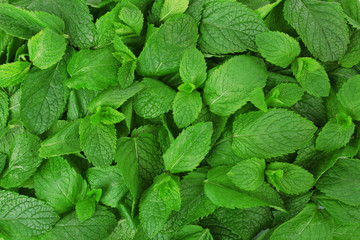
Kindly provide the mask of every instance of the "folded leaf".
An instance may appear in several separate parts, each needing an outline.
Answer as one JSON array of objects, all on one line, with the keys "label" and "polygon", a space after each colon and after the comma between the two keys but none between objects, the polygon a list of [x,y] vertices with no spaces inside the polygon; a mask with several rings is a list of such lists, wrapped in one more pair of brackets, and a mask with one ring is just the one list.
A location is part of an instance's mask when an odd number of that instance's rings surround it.
[{"label": "folded leaf", "polygon": [[31,63],[18,61],[16,62],[0,65],[0,87],[5,87],[14,86],[21,82],[24,78],[24,77],[29,70],[30,68],[30,64]]},{"label": "folded leaf", "polygon": [[337,98],[345,109],[346,109],[351,117],[355,120],[360,120],[360,103],[359,105],[360,99],[360,76],[356,76],[351,78],[345,83],[344,83],[340,89],[337,94]]},{"label": "folded leaf", "polygon": [[290,107],[292,106],[300,100],[304,94],[304,90],[299,86],[297,84],[289,83],[280,83],[275,87],[268,93],[266,98],[266,102],[268,106],[277,107]]}]

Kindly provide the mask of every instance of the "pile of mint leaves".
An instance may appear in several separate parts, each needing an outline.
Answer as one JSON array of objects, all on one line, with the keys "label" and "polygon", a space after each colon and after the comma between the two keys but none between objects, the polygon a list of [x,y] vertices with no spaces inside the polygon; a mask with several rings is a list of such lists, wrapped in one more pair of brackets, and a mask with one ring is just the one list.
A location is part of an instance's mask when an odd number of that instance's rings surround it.
[{"label": "pile of mint leaves", "polygon": [[356,0],[60,0],[0,0],[0,239],[9,240],[244,240],[256,239],[263,240],[360,240],[360,139],[359,135],[360,103],[360,2]]}]

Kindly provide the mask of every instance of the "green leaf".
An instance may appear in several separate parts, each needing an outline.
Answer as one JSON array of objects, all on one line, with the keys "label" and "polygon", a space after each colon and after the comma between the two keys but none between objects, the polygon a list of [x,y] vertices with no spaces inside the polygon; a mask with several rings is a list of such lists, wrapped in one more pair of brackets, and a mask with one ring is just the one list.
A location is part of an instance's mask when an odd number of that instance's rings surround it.
[{"label": "green leaf", "polygon": [[36,199],[21,195],[17,193],[9,191],[0,190],[0,232],[1,236],[10,239],[28,239],[42,234],[50,230],[52,226],[57,222],[59,218],[52,208],[44,204],[43,202]]},{"label": "green leaf", "polygon": [[295,39],[284,33],[280,32],[262,32],[256,36],[256,42],[259,51],[264,58],[268,61],[278,66],[285,68],[289,66],[295,59],[299,55],[301,50],[299,43]]},{"label": "green leaf", "polygon": [[[118,81],[117,74],[120,64],[113,56],[110,48],[100,48],[102,49],[90,50],[82,50],[74,54],[68,64],[67,70],[71,78],[66,81],[66,85],[71,88],[79,89],[80,88],[86,88],[92,90],[101,90],[116,85]],[[99,79],[103,79],[100,82]]]},{"label": "green leaf", "polygon": [[195,225],[186,225],[173,236],[173,239],[176,240],[213,240],[213,238],[209,230],[210,229],[203,229],[202,227]]},{"label": "green leaf", "polygon": [[125,101],[132,97],[145,87],[144,86],[143,84],[135,83],[130,86],[126,88],[123,88],[119,86],[108,88],[102,92],[96,95],[89,104],[88,108],[90,112],[95,113],[97,108],[100,107],[111,107],[115,109],[119,108],[121,105],[125,103]]},{"label": "green leaf", "polygon": [[292,65],[292,70],[294,75],[296,79],[301,85],[308,93],[317,97],[325,97],[329,95],[330,88],[330,84],[328,76],[325,70],[322,65],[315,60],[311,58],[298,58]]},{"label": "green leaf", "polygon": [[144,118],[154,118],[159,116],[162,114],[166,113],[171,109],[172,105],[174,99],[176,94],[175,90],[174,90],[165,84],[158,80],[148,78],[144,78],[141,83],[144,85],[144,89],[137,95],[135,96],[134,101],[134,110],[136,114]]},{"label": "green leaf", "polygon": [[7,161],[5,160],[7,160],[7,156],[6,154],[0,153],[0,174],[1,174],[5,166]]},{"label": "green leaf", "polygon": [[54,65],[59,61],[60,61],[65,53],[66,48],[67,44],[64,37],[58,34],[52,30],[47,28],[43,30],[38,33],[28,41],[29,57],[33,64],[41,69],[45,69],[50,67]]},{"label": "green leaf", "polygon": [[325,172],[318,181],[316,185],[317,188],[328,196],[341,201],[345,203],[350,205],[354,205],[358,206],[359,202],[358,200],[360,196],[360,178],[358,173],[360,170],[360,160],[356,159],[343,159],[339,158],[336,162],[335,165]]},{"label": "green leaf", "polygon": [[123,88],[126,88],[130,86],[133,82],[135,78],[136,62],[137,61],[126,61],[128,62],[124,62],[118,71],[118,80],[120,84]]},{"label": "green leaf", "polygon": [[95,91],[93,91],[86,89],[77,89],[79,90],[72,89],[70,93],[68,100],[67,109],[67,119],[69,120],[73,120],[81,118],[85,116],[89,113],[88,106],[90,102],[94,97],[95,95]]},{"label": "green leaf", "polygon": [[80,121],[79,119],[72,122],[69,122],[62,128],[53,135],[41,142],[41,146],[39,150],[39,156],[43,158],[65,155],[73,153],[78,153],[81,151],[79,133],[79,129]]},{"label": "green leaf", "polygon": [[240,162],[231,169],[227,174],[227,175],[234,184],[241,189],[246,190],[250,190],[248,191],[254,190],[261,186],[264,182],[265,163],[264,159],[252,158],[251,159],[245,160]]},{"label": "green leaf", "polygon": [[232,209],[237,208],[241,209],[254,207],[261,206],[270,206],[280,210],[284,209],[282,200],[275,190],[265,183],[254,191],[245,191],[238,189],[226,174],[231,170],[231,166],[220,166],[211,169],[208,173],[206,182],[204,187],[206,196],[217,206],[224,207]]},{"label": "green leaf", "polygon": [[351,117],[343,113],[339,113],[335,118],[329,120],[321,130],[316,140],[316,149],[320,151],[330,151],[341,148],[347,144],[350,140],[350,139],[353,134],[355,129],[355,125],[352,121]]},{"label": "green leaf", "polygon": [[261,158],[266,158],[279,156],[291,153],[305,145],[312,137],[316,130],[316,128],[312,122],[302,118],[298,115],[284,109],[272,109],[265,113],[263,112],[248,112],[250,113],[240,115],[235,119],[233,127],[233,144],[232,144],[235,154],[244,158],[256,157]]},{"label": "green leaf", "polygon": [[357,223],[352,225],[344,225],[336,226],[334,231],[333,234],[333,239],[336,240],[341,240],[345,239],[350,240],[355,240],[359,239],[360,235],[360,229]]},{"label": "green leaf", "polygon": [[45,163],[34,176],[34,189],[38,198],[45,201],[49,206],[53,207],[56,212],[60,214],[72,209],[75,207],[76,203],[84,198],[88,190],[87,184],[79,173],[76,172],[70,165],[68,161],[61,157],[56,157],[48,159]]},{"label": "green leaf", "polygon": [[237,2],[221,1],[211,1],[205,5],[202,14],[202,19],[200,25],[200,35],[199,44],[202,51],[211,54],[225,54],[237,52],[242,52],[248,49],[253,50],[257,49],[255,39],[258,34],[267,30],[267,28],[262,20],[253,12],[242,4]]},{"label": "green leaf", "polygon": [[304,94],[304,90],[299,86],[297,84],[289,83],[282,83],[280,84],[279,84],[275,87],[267,94],[266,98],[266,102],[268,106],[277,107],[290,107],[294,105],[296,103],[302,98]]},{"label": "green leaf", "polygon": [[197,88],[205,81],[207,77],[207,73],[206,71],[207,67],[204,56],[198,49],[194,48],[187,51],[182,58],[180,64],[179,72],[183,82],[186,84],[187,83],[192,84]]},{"label": "green leaf", "polygon": [[26,74],[29,71],[31,64],[27,62],[16,61],[18,62],[16,62],[0,65],[0,87],[5,87],[14,86],[21,82],[24,78]]},{"label": "green leaf", "polygon": [[340,89],[337,94],[337,98],[345,109],[346,109],[351,117],[355,120],[360,120],[360,76],[358,75],[350,79],[345,83],[344,83]]},{"label": "green leaf", "polygon": [[31,2],[31,3],[29,8],[33,10],[48,12],[55,15],[64,20],[65,24],[65,32],[70,35],[70,42],[73,46],[81,48],[87,48],[91,47],[95,45],[95,26],[93,22],[93,18],[89,11],[88,7],[86,5],[86,1],[82,0],[53,0],[49,1],[35,0]]},{"label": "green leaf", "polygon": [[173,17],[165,22],[156,32],[155,31],[146,42],[145,46],[138,59],[137,73],[143,76],[161,76],[177,72],[179,68],[180,62],[183,55],[186,51],[195,47],[198,37],[198,31],[197,26],[194,20],[191,16],[184,14]]},{"label": "green leaf", "polygon": [[50,14],[41,12],[31,12],[14,6],[9,4],[0,4],[0,28],[10,35],[23,39],[28,39],[39,32],[45,28],[50,28],[54,30],[60,34],[64,31],[64,22],[59,18]]},{"label": "green leaf", "polygon": [[[130,35],[135,34],[135,36],[140,36],[141,31],[143,27],[144,17],[142,12],[134,5],[130,3],[127,3],[119,12],[119,18],[126,26],[130,28],[132,33],[131,32]],[[128,35],[129,33],[125,32],[122,32],[125,30],[120,29],[116,29],[116,32],[121,35]],[[116,22],[115,24],[115,29],[116,27]]]},{"label": "green leaf", "polygon": [[125,240],[133,240],[137,229],[129,224],[128,223],[125,219],[120,219],[122,220],[119,220],[117,225],[115,229],[112,232],[106,239],[107,240],[120,240],[118,239]]},{"label": "green leaf", "polygon": [[1,187],[6,188],[11,188],[18,187],[30,178],[35,172],[40,165],[42,160],[38,157],[39,142],[39,138],[33,135],[25,133],[20,134],[15,135],[9,150],[8,164],[3,171],[1,176],[0,183]]},{"label": "green leaf", "polygon": [[90,218],[94,214],[96,207],[96,203],[94,199],[88,199],[86,198],[76,203],[76,208],[75,206],[76,211],[76,215],[77,215],[80,221],[84,221]]},{"label": "green leaf", "polygon": [[183,128],[188,126],[196,120],[200,113],[202,108],[202,99],[200,93],[196,91],[195,91],[191,93],[182,92],[178,92],[175,97],[173,104],[173,111],[174,121],[178,127],[179,128]]},{"label": "green leaf", "polygon": [[212,132],[212,125],[211,121],[206,123],[198,123],[183,130],[175,140],[170,146],[164,154],[163,157],[165,164],[165,168],[172,173],[176,173],[188,171],[191,171],[198,166],[210,149],[211,138]]},{"label": "green leaf", "polygon": [[22,91],[20,105],[20,110],[21,118],[24,124],[29,131],[35,133],[40,134],[50,128],[61,115],[64,112],[67,98],[67,90],[64,85],[64,81],[67,79],[66,66],[65,61],[60,61],[58,64],[50,68],[43,70],[32,68],[25,79],[21,87]]},{"label": "green leaf", "polygon": [[160,174],[163,168],[163,163],[161,159],[161,153],[159,144],[156,139],[152,134],[142,133],[135,137],[129,138],[120,138],[118,141],[115,159],[118,164],[126,185],[129,189],[134,199],[137,199],[144,190],[151,185],[153,179],[156,175]]},{"label": "green leaf", "polygon": [[125,184],[121,173],[121,169],[117,166],[108,166],[103,168],[95,167],[89,168],[86,172],[86,177],[90,185],[91,189],[102,189],[102,193],[100,201],[104,204],[111,207],[117,207],[119,202],[124,198],[125,194],[127,194],[128,190]]},{"label": "green leaf", "polygon": [[284,16],[291,26],[294,27],[309,50],[314,56],[324,62],[338,60],[344,55],[347,48],[347,44],[349,43],[349,31],[341,8],[338,3],[329,2],[325,2],[317,0],[286,0],[284,6]]},{"label": "green leaf", "polygon": [[[252,91],[256,88],[262,88],[266,85],[267,73],[264,62],[258,58],[245,55],[241,55],[232,58],[215,69],[208,77],[204,90],[204,100],[210,107],[210,111],[218,115],[223,116],[231,115],[232,114],[246,104]],[[222,78],[222,81],[217,80]]]},{"label": "green leaf", "polygon": [[189,3],[189,0],[165,0],[163,5],[161,11],[160,15],[161,21],[168,19],[177,14],[180,14],[185,12],[188,7]]},{"label": "green leaf", "polygon": [[91,123],[90,116],[88,116],[81,120],[79,131],[80,131],[80,145],[86,156],[89,161],[96,166],[107,166],[111,164],[113,160],[116,147],[116,130],[114,125],[105,125],[101,123],[95,126]]},{"label": "green leaf", "polygon": [[140,213],[139,214],[140,222],[143,229],[147,234],[151,238],[157,233],[159,232],[165,223],[172,210],[179,211],[181,205],[180,190],[180,180],[178,176],[168,175],[164,173],[155,178],[153,185],[144,193],[141,199],[139,208]]},{"label": "green leaf", "polygon": [[56,223],[52,230],[47,234],[45,235],[44,239],[60,240],[64,239],[73,240],[94,240],[105,239],[112,231],[115,227],[117,223],[114,215],[105,208],[98,206],[93,216],[85,221],[80,221],[74,211],[64,217]]},{"label": "green leaf", "polygon": [[277,162],[273,162],[268,164],[265,171],[267,180],[270,183],[279,191],[283,192],[287,194],[298,194],[307,192],[308,190],[312,188],[314,183],[314,179],[313,175],[304,169],[296,165],[288,163]]},{"label": "green leaf", "polygon": [[1,91],[0,92],[0,129],[3,128],[5,128],[7,124],[7,120],[9,115],[9,101],[8,96],[5,92]]},{"label": "green leaf", "polygon": [[358,1],[354,0],[334,0],[340,3],[343,10],[346,15],[346,18],[351,25],[358,29],[360,29],[360,4]]},{"label": "green leaf", "polygon": [[331,239],[332,229],[332,224],[331,219],[323,210],[319,210],[316,204],[311,203],[307,205],[297,216],[286,222],[277,227],[270,237],[270,240],[288,240],[289,238],[294,239],[304,240],[309,239]]},{"label": "green leaf", "polygon": [[255,88],[250,94],[249,97],[249,101],[256,107],[260,110],[263,111],[267,111],[268,107],[266,102],[264,92],[262,88],[258,87],[259,88]]},{"label": "green leaf", "polygon": [[[350,68],[359,63],[360,61],[360,31],[358,30],[354,32],[351,37],[350,43],[345,54],[339,61],[339,62],[343,67]],[[359,5],[359,11],[360,9],[360,3]],[[359,29],[360,27],[360,21],[359,23]]]},{"label": "green leaf", "polygon": [[101,123],[100,122],[104,124],[115,124],[120,122],[125,119],[125,115],[116,110],[110,107],[102,107],[93,115],[92,115],[90,120],[93,125],[97,125]]}]

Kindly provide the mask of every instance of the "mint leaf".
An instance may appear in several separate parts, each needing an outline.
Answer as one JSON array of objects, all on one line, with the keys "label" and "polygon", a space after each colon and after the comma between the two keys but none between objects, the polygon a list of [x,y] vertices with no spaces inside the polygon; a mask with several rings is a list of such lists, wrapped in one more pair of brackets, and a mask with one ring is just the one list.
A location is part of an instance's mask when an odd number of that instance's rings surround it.
[{"label": "mint leaf", "polygon": [[189,15],[183,14],[174,17],[165,22],[157,31],[153,33],[146,43],[145,46],[138,59],[137,73],[143,76],[161,76],[178,71],[181,59],[184,53],[188,50],[195,47],[198,37],[197,31],[198,31],[195,21]]},{"label": "mint leaf", "polygon": [[328,170],[321,176],[316,185],[317,188],[328,196],[334,198],[343,202],[350,205],[359,205],[357,200],[360,194],[359,176],[357,173],[360,167],[360,160],[356,159],[343,159],[339,158],[336,162],[333,167]]},{"label": "mint leaf", "polygon": [[312,137],[316,130],[316,127],[311,122],[300,117],[292,112],[282,109],[272,109],[265,113],[263,112],[250,112],[246,114],[241,114],[235,119],[233,127],[233,143],[232,145],[235,153],[241,157],[253,157],[264,158],[280,156],[293,152],[307,143]]},{"label": "mint leaf", "polygon": [[325,62],[339,60],[345,53],[349,39],[348,27],[347,27],[343,12],[339,4],[331,2],[325,2],[317,0],[286,0],[284,6],[284,16],[291,26],[294,27],[309,50],[315,57]]},{"label": "mint leaf", "polygon": [[213,240],[213,238],[210,232],[209,233],[209,229],[203,229],[202,227],[195,225],[187,225],[180,230],[173,236],[175,240],[184,240],[196,239]]},{"label": "mint leaf", "polygon": [[127,3],[126,5],[122,7],[120,11],[118,16],[121,22],[123,22],[119,24],[115,23],[114,24],[116,30],[116,33],[123,37],[140,36],[141,31],[143,27],[144,18],[142,12],[134,5],[130,3]]},{"label": "mint leaf", "polygon": [[39,199],[43,200],[50,206],[54,208],[56,212],[60,214],[72,209],[75,207],[76,203],[84,198],[88,190],[87,183],[83,180],[82,176],[73,169],[70,165],[68,161],[61,157],[57,157],[55,158],[51,158],[45,162],[45,163],[35,175],[34,178],[34,187],[36,195]]},{"label": "mint leaf", "polygon": [[[267,73],[265,65],[262,60],[251,56],[241,55],[232,58],[215,69],[209,76],[204,89],[204,100],[209,106],[211,112],[221,116],[226,116],[232,114],[243,106],[249,99],[250,93],[256,88],[263,88],[265,85],[267,77]],[[222,79],[222,81],[218,81],[218,79]]]},{"label": "mint leaf", "polygon": [[9,101],[8,97],[6,93],[2,91],[0,91],[0,128],[2,128],[6,127],[7,120],[9,113]]},{"label": "mint leaf", "polygon": [[206,123],[198,123],[183,130],[180,134],[170,146],[164,154],[163,157],[166,169],[173,173],[183,172],[192,170],[198,166],[208,152],[210,148],[211,137],[212,133],[212,124],[208,122]]},{"label": "mint leaf", "polygon": [[180,192],[180,182],[179,177],[163,174],[156,177],[153,184],[144,194],[140,202],[140,211],[139,216],[141,225],[144,230],[150,238],[154,236],[162,227],[165,223],[172,210],[178,211],[181,205]]},{"label": "mint leaf", "polygon": [[5,87],[14,86],[21,82],[24,78],[24,77],[29,70],[30,68],[30,63],[26,62],[18,61],[16,62],[0,65],[0,85],[1,87]]},{"label": "mint leaf", "polygon": [[304,90],[299,86],[297,84],[289,83],[282,83],[280,84],[279,84],[275,87],[267,94],[266,98],[266,102],[268,106],[275,107],[290,107],[292,106],[299,101],[300,101],[304,94]]},{"label": "mint leaf", "polygon": [[360,120],[359,107],[358,101],[359,101],[358,94],[360,86],[360,77],[358,76],[354,76],[356,77],[351,78],[346,82],[344,83],[340,89],[337,94],[337,98],[340,102],[342,106],[346,109],[351,117],[355,120]]},{"label": "mint leaf", "polygon": [[197,88],[206,80],[207,76],[207,71],[206,73],[207,66],[205,61],[204,56],[198,49],[194,48],[187,51],[182,58],[180,64],[179,72],[182,80],[185,84],[187,83],[192,84]]},{"label": "mint leaf", "polygon": [[265,163],[264,159],[253,158],[246,160],[242,161],[233,167],[227,174],[227,175],[234,184],[241,189],[246,190],[254,190],[261,186],[264,182]]},{"label": "mint leaf", "polygon": [[173,112],[174,120],[176,124],[179,128],[182,128],[186,127],[195,121],[199,115],[201,111],[202,107],[202,99],[200,93],[196,91],[192,92],[193,93],[179,92],[177,93],[174,99],[173,106]]},{"label": "mint leaf", "polygon": [[360,6],[359,2],[355,1],[341,0],[335,0],[340,3],[343,10],[346,15],[346,18],[351,25],[358,29],[360,29],[360,16],[359,12]]},{"label": "mint leaf", "polygon": [[46,205],[41,201],[34,198],[27,197],[11,191],[0,190],[0,224],[1,228],[0,233],[3,237],[14,239],[31,238],[42,234],[50,230],[52,226],[58,221],[59,217],[52,208]]},{"label": "mint leaf", "polygon": [[314,181],[314,177],[308,172],[304,169],[298,166],[288,163],[274,162],[267,165],[265,173],[268,182],[272,184],[277,190],[283,192],[287,194],[298,194],[307,192],[311,188],[313,187]]},{"label": "mint leaf", "polygon": [[[339,63],[344,67],[350,68],[359,63],[360,62],[360,58],[359,56],[360,50],[359,46],[360,42],[360,31],[358,30],[352,34],[350,41],[350,44],[349,44],[346,52],[344,56],[340,59]],[[359,10],[360,8],[360,3],[359,5]],[[360,21],[359,23],[359,28],[360,26]]]},{"label": "mint leaf", "polygon": [[[71,88],[79,89],[80,88],[86,88],[92,90],[102,90],[109,87],[116,85],[117,81],[117,72],[120,64],[114,57],[110,48],[100,48],[102,49],[90,50],[82,50],[74,54],[69,62],[67,66],[67,70],[71,78],[66,81],[66,85]],[[102,81],[98,81],[99,78],[103,79]],[[96,59],[96,61],[92,60]]]},{"label": "mint leaf", "polygon": [[200,25],[200,35],[199,44],[202,51],[211,54],[224,54],[238,52],[242,52],[247,49],[254,50],[256,49],[256,44],[255,39],[256,35],[267,30],[267,28],[261,19],[253,12],[242,4],[235,2],[223,1],[219,2],[215,1],[210,1],[209,3],[205,4]]},{"label": "mint leaf", "polygon": [[259,51],[264,58],[268,61],[274,64],[284,68],[291,64],[300,53],[301,49],[299,43],[295,39],[284,33],[278,32],[264,32],[256,35],[256,42]]},{"label": "mint leaf", "polygon": [[116,146],[116,130],[114,125],[106,125],[101,123],[95,126],[91,123],[90,116],[88,116],[81,120],[79,131],[80,131],[80,145],[85,154],[90,162],[91,162],[96,166],[106,166],[111,164],[113,160]]},{"label": "mint leaf", "polygon": [[115,124],[120,122],[125,119],[125,115],[116,110],[110,107],[102,107],[104,108],[100,108],[95,114],[91,116],[90,120],[93,125],[97,125],[101,123],[106,124]]},{"label": "mint leaf", "polygon": [[299,58],[292,64],[292,70],[294,75],[296,79],[300,84],[308,93],[317,97],[325,97],[329,95],[330,87],[329,78],[322,65],[315,60],[311,58]]},{"label": "mint leaf", "polygon": [[165,20],[177,14],[180,14],[185,12],[189,4],[189,0],[165,0],[161,10],[160,16],[161,20]]}]

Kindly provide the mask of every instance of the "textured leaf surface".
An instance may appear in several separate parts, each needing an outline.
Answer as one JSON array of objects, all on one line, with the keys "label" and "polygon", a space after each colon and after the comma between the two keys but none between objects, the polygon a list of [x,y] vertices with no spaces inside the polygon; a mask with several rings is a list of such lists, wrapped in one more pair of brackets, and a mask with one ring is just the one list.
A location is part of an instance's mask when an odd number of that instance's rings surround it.
[{"label": "textured leaf surface", "polygon": [[[265,85],[267,77],[267,73],[265,65],[263,61],[257,58],[251,56],[241,55],[232,58],[214,70],[208,77],[204,90],[204,100],[210,107],[210,111],[221,116],[226,116],[231,114],[245,105],[249,98],[250,93],[256,88],[263,88]],[[218,80],[222,78],[222,82]]]},{"label": "textured leaf surface", "polygon": [[177,14],[184,13],[186,10],[189,4],[189,0],[165,0],[161,10],[160,16],[161,20],[164,20],[169,18]]},{"label": "textured leaf surface", "polygon": [[182,80],[185,83],[194,84],[196,88],[200,86],[206,79],[207,78],[207,74],[206,72],[207,66],[203,55],[200,51],[195,48],[194,48],[187,51],[182,58],[180,64],[179,72]]},{"label": "textured leaf surface", "polygon": [[80,131],[80,145],[86,156],[88,160],[96,166],[101,166],[110,165],[114,159],[114,155],[116,147],[116,131],[114,125],[110,125],[100,124],[96,126],[93,125],[90,120],[90,116],[88,116],[81,120],[79,131]]},{"label": "textured leaf surface", "polygon": [[2,128],[6,127],[7,119],[9,115],[9,101],[8,97],[6,93],[2,91],[0,91],[0,128]]},{"label": "textured leaf surface", "polygon": [[183,14],[168,20],[149,38],[145,45],[145,46],[138,59],[138,65],[137,72],[143,76],[161,76],[178,71],[181,59],[184,53],[188,50],[195,47],[198,36],[197,32],[198,30],[195,22],[191,16]]},{"label": "textured leaf surface", "polygon": [[4,237],[11,239],[28,239],[46,232],[50,230],[52,226],[59,218],[52,208],[46,205],[41,201],[9,191],[0,190],[0,234]]},{"label": "textured leaf surface", "polygon": [[71,78],[66,81],[66,85],[71,88],[79,89],[80,88],[86,88],[92,90],[101,90],[111,86],[115,86],[117,82],[117,72],[120,64],[114,57],[111,52],[110,48],[100,48],[102,49],[90,50],[82,50],[74,54],[68,64],[67,70]]},{"label": "textured leaf surface", "polygon": [[157,80],[148,78],[144,78],[142,82],[141,82],[144,86],[144,88],[139,94],[135,96],[134,101],[134,111],[140,116],[146,118],[154,118],[159,116],[167,112],[171,109],[174,98],[175,98],[176,92],[171,88],[165,84]]},{"label": "textured leaf surface", "polygon": [[316,127],[311,122],[300,117],[292,112],[282,109],[272,109],[265,113],[263,112],[252,112],[238,116],[234,122],[233,129],[233,143],[232,145],[235,153],[241,157],[257,157],[262,158],[280,156],[293,152],[307,143],[312,137],[316,130]]},{"label": "textured leaf surface", "polygon": [[356,159],[338,159],[333,167],[326,172],[322,176],[317,183],[316,186],[320,191],[324,193],[328,196],[334,198],[343,202],[350,205],[359,205],[360,189],[360,178],[358,173],[360,170],[360,160]]},{"label": "textured leaf surface", "polygon": [[290,107],[292,106],[300,100],[304,94],[304,90],[299,86],[297,84],[289,83],[280,83],[275,87],[268,93],[266,98],[266,102],[268,106],[277,107]]},{"label": "textured leaf surface", "polygon": [[[339,63],[344,67],[350,68],[359,63],[360,61],[360,31],[358,30],[356,31],[355,31],[351,37],[350,43],[348,46],[348,48],[344,56],[340,59]],[[360,9],[360,3],[359,5],[359,11]],[[360,21],[359,23],[359,29],[360,27]]]},{"label": "textured leaf surface", "polygon": [[45,201],[48,205],[53,207],[59,214],[66,212],[69,210],[74,208],[77,202],[83,199],[88,189],[87,185],[80,174],[76,172],[64,158],[60,157],[50,158],[40,169],[35,175],[34,180],[34,186],[36,194],[38,198]]},{"label": "textured leaf surface", "polygon": [[268,61],[272,63],[281,67],[285,68],[294,61],[296,57],[300,54],[301,49],[299,43],[295,39],[284,33],[278,32],[264,32],[257,35],[256,38],[256,42],[259,51],[264,58]]},{"label": "textured leaf surface", "polygon": [[351,117],[355,120],[360,120],[360,94],[359,96],[360,90],[360,76],[355,76],[342,85],[341,89],[338,91],[337,98],[349,113]]},{"label": "textured leaf surface", "polygon": [[5,87],[12,86],[16,85],[21,82],[28,71],[29,71],[30,67],[30,63],[18,61],[16,62],[0,65],[0,87]]},{"label": "textured leaf surface", "polygon": [[24,133],[15,135],[12,143],[9,150],[8,164],[4,170],[3,170],[0,182],[1,187],[6,188],[11,188],[18,187],[32,176],[40,165],[41,164],[41,160],[38,155],[39,143],[39,138],[31,134]]},{"label": "textured leaf surface", "polygon": [[211,1],[205,5],[202,15],[203,16],[200,25],[200,35],[199,44],[202,51],[212,54],[224,54],[238,52],[242,52],[247,49],[254,50],[256,49],[256,44],[255,39],[256,35],[267,30],[267,28],[261,19],[252,11],[240,3],[224,1],[219,2],[217,1]]},{"label": "textured leaf surface", "polygon": [[212,124],[208,122],[206,123],[198,123],[183,130],[180,134],[170,146],[163,156],[164,161],[166,169],[173,173],[183,172],[192,170],[198,166],[210,149],[211,138],[212,132]]},{"label": "textured leaf surface", "polygon": [[193,93],[179,92],[177,93],[174,99],[173,106],[173,112],[174,120],[176,124],[179,128],[183,128],[188,126],[196,120],[200,113],[202,108],[202,99],[200,93],[196,91],[192,92]]},{"label": "textured leaf surface", "polygon": [[34,68],[28,73],[21,87],[22,92],[20,104],[21,116],[22,121],[29,131],[39,134],[50,128],[60,116],[63,112],[66,104],[67,92],[63,82],[67,79],[66,67],[65,62],[61,61],[56,65],[50,68],[43,70],[41,70]]}]

